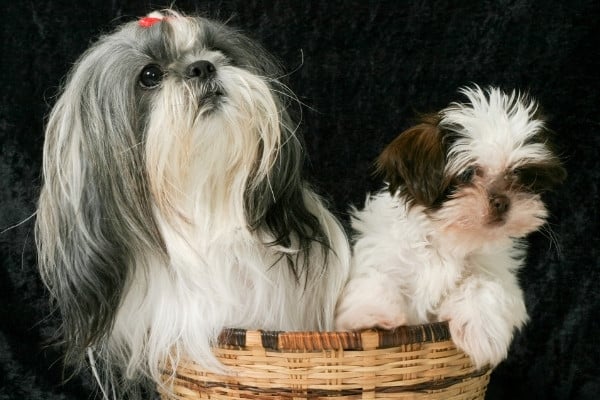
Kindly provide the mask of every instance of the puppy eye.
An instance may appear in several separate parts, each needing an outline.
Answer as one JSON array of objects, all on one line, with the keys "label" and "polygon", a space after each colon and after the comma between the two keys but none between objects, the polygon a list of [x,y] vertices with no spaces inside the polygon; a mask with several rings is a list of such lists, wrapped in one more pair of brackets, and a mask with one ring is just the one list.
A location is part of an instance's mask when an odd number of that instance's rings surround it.
[{"label": "puppy eye", "polygon": [[139,78],[139,82],[142,87],[147,89],[151,89],[157,87],[161,82],[164,76],[164,72],[159,66],[154,64],[151,64],[144,67],[141,72]]},{"label": "puppy eye", "polygon": [[528,185],[531,180],[535,181],[535,172],[531,173],[527,168],[518,167],[513,169],[508,172],[506,179],[523,184]]},{"label": "puppy eye", "polygon": [[460,174],[459,174],[457,178],[459,182],[464,183],[472,182],[471,181],[476,173],[476,168],[474,167],[470,167],[466,169]]},{"label": "puppy eye", "polygon": [[513,181],[517,181],[521,184],[528,187],[533,186],[538,178],[538,171],[534,168],[516,168],[511,171],[511,176]]}]

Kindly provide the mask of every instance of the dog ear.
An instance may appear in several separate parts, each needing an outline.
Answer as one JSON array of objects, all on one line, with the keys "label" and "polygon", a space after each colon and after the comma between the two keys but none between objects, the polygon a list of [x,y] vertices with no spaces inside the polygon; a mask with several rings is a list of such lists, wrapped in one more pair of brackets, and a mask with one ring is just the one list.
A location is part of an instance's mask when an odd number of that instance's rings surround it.
[{"label": "dog ear", "polygon": [[446,163],[446,157],[442,133],[438,126],[437,118],[425,118],[423,122],[406,130],[393,140],[383,151],[376,161],[376,171],[383,176],[389,186],[389,191],[393,196],[399,189],[402,195],[407,195],[414,203],[429,207],[433,206],[444,191],[444,171]]},{"label": "dog ear", "polygon": [[[136,114],[123,99],[131,97],[122,84],[99,86],[91,77],[103,74],[111,66],[100,61],[102,54],[97,51],[81,61],[80,66],[70,77],[48,120],[44,149],[44,182],[38,205],[36,227],[36,236],[41,274],[62,317],[61,338],[67,346],[67,361],[80,363],[88,346],[100,347],[110,330],[135,265],[143,263],[134,256],[147,253],[152,249],[161,252],[163,245],[153,219],[150,199],[147,194],[142,154],[129,116]],[[130,248],[139,250],[133,256]]]}]

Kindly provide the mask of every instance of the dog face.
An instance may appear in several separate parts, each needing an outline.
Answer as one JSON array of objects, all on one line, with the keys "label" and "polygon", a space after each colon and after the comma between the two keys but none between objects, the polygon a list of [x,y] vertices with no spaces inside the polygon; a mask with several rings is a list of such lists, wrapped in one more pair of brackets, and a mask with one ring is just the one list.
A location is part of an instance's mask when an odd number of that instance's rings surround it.
[{"label": "dog face", "polygon": [[[85,149],[85,160],[92,160],[103,170],[138,171],[139,175],[111,177],[107,185],[112,185],[115,177],[129,188],[140,182],[150,190],[140,187],[140,195],[152,197],[153,206],[157,207],[173,221],[173,215],[192,220],[191,202],[208,204],[214,218],[209,224],[221,226],[223,221],[233,224],[245,224],[248,218],[258,220],[266,207],[256,203],[256,197],[243,199],[247,206],[232,214],[231,202],[242,201],[231,197],[243,195],[245,188],[257,188],[270,177],[272,186],[277,179],[269,174],[284,151],[286,162],[300,163],[299,146],[292,132],[295,128],[287,113],[285,89],[276,79],[282,75],[277,65],[261,47],[246,37],[218,23],[200,18],[190,18],[170,13],[156,16],[153,24],[132,22],[113,34],[104,37],[83,56],[70,78],[70,84],[58,105],[48,129],[52,132],[76,132],[77,126],[64,130],[64,124],[83,124],[82,137],[59,136],[58,140],[80,140]],[[203,193],[210,193],[210,198],[191,198],[190,193],[200,194],[200,186]],[[265,195],[272,189],[262,188],[266,198],[273,197]],[[249,216],[250,208],[258,214]]]},{"label": "dog face", "polygon": [[508,95],[497,89],[490,88],[486,92],[476,87],[461,90],[468,100],[467,104],[455,103],[435,115],[425,117],[421,123],[402,133],[383,151],[377,162],[378,171],[385,176],[391,192],[405,198],[412,207],[420,206],[441,231],[465,245],[480,246],[487,242],[510,237],[522,237],[540,227],[545,221],[547,211],[541,199],[541,194],[563,180],[566,174],[558,159],[549,148],[543,122],[536,114],[536,104],[514,93]]}]

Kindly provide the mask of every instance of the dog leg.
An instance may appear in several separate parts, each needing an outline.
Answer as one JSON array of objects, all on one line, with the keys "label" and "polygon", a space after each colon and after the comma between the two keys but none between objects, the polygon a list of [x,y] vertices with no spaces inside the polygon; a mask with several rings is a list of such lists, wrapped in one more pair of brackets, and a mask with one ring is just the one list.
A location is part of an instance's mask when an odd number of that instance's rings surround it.
[{"label": "dog leg", "polygon": [[460,287],[446,298],[441,304],[439,313],[440,319],[448,321],[453,340],[457,346],[470,356],[474,364],[479,368],[489,365],[493,367],[507,357],[508,350],[515,330],[520,328],[528,320],[522,293],[515,280],[499,281],[486,276],[473,275],[463,281]]}]

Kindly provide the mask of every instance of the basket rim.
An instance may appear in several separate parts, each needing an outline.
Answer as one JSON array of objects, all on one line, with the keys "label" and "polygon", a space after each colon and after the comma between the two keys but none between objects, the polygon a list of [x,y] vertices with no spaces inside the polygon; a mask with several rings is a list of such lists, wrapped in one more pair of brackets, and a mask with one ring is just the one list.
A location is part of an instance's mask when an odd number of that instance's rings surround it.
[{"label": "basket rim", "polygon": [[277,331],[249,330],[232,328],[223,330],[218,339],[217,346],[224,347],[261,347],[267,350],[288,351],[354,350],[381,349],[421,343],[430,343],[450,341],[451,337],[447,321],[424,324],[398,327],[392,330],[374,329],[339,332],[331,331],[327,332],[307,331]]}]

